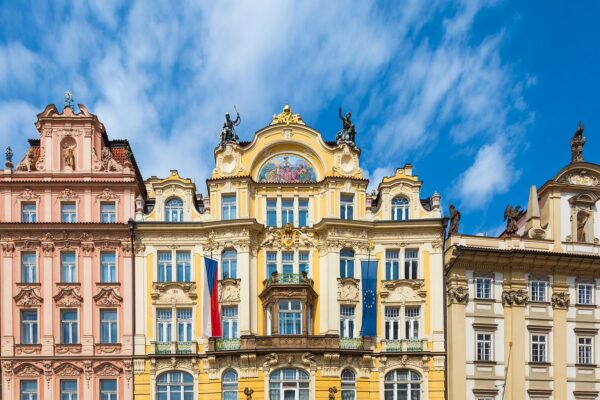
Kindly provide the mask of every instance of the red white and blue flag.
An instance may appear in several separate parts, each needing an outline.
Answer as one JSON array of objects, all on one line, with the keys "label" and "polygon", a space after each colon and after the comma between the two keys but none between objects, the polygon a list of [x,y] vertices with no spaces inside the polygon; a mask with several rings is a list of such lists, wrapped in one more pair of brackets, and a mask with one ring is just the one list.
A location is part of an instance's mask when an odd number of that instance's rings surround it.
[{"label": "red white and blue flag", "polygon": [[218,261],[204,256],[205,261],[204,278],[203,303],[203,335],[209,337],[221,337],[222,335],[220,316],[218,298]]}]

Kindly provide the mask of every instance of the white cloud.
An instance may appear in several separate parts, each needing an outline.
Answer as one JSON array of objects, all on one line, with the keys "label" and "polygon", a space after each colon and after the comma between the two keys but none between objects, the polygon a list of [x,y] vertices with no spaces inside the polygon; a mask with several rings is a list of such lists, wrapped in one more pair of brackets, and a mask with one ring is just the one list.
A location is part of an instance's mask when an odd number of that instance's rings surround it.
[{"label": "white cloud", "polygon": [[34,116],[40,111],[33,105],[23,101],[16,100],[14,101],[0,101],[0,135],[3,145],[0,150],[3,155],[5,147],[10,146],[14,153],[14,164],[18,163],[24,154],[27,144],[26,139],[33,138],[37,138],[37,131],[34,125],[36,117]]}]

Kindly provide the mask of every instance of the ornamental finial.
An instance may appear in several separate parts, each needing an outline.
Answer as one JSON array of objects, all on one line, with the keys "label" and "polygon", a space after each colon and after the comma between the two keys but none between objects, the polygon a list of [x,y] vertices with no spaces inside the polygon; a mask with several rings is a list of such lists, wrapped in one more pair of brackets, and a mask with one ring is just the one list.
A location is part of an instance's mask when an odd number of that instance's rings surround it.
[{"label": "ornamental finial", "polygon": [[67,108],[67,107],[72,108],[73,104],[73,98],[72,94],[70,90],[68,90],[65,92],[64,101],[64,107]]}]

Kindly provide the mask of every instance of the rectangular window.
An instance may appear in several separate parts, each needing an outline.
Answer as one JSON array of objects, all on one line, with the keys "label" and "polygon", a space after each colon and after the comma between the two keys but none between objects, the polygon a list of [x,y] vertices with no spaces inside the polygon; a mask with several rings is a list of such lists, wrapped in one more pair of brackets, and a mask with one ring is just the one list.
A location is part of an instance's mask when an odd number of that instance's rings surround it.
[{"label": "rectangular window", "polygon": [[117,281],[116,256],[114,252],[101,252],[100,258],[101,260],[101,282],[106,283],[113,283]]},{"label": "rectangular window", "polygon": [[301,334],[302,328],[302,317],[301,302],[298,300],[286,300],[282,301],[279,301],[279,334],[297,335]]},{"label": "rectangular window", "polygon": [[542,363],[546,362],[546,358],[547,336],[545,335],[531,335],[531,362],[537,362]]},{"label": "rectangular window", "polygon": [[22,283],[37,283],[36,264],[36,252],[25,252],[21,254],[21,279]]},{"label": "rectangular window", "polygon": [[100,206],[100,210],[101,222],[104,223],[115,223],[116,221],[116,207],[114,202],[103,202]]},{"label": "rectangular window", "polygon": [[193,341],[193,335],[192,308],[183,308],[181,309],[177,309],[177,323],[178,335],[177,340],[180,342],[189,342]]},{"label": "rectangular window", "polygon": [[294,225],[294,203],[293,199],[283,199],[282,202],[282,213],[281,217],[282,221],[282,226],[283,226],[287,223]]},{"label": "rectangular window", "polygon": [[237,279],[237,254],[236,250],[231,249],[223,251],[222,256],[222,279]]},{"label": "rectangular window", "polygon": [[22,310],[21,313],[21,344],[38,344],[38,325],[37,310]]},{"label": "rectangular window", "polygon": [[400,340],[400,307],[385,307],[385,339],[390,340]]},{"label": "rectangular window", "polygon": [[171,309],[157,309],[157,341],[161,343],[170,342],[172,341],[172,313]]},{"label": "rectangular window", "polygon": [[308,203],[309,203],[307,199],[299,199],[298,203],[299,207],[298,211],[299,219],[299,225],[300,227],[304,227],[308,226]]},{"label": "rectangular window", "polygon": [[345,338],[355,338],[355,324],[356,320],[355,313],[355,306],[341,305],[340,308],[340,337]]},{"label": "rectangular window", "polygon": [[273,273],[277,272],[277,252],[272,251],[268,251],[270,252],[267,252],[266,257],[267,262],[266,267],[267,279],[271,278]]},{"label": "rectangular window", "polygon": [[477,277],[475,281],[476,287],[476,299],[492,299],[492,278],[484,277]]},{"label": "rectangular window", "polygon": [[20,400],[38,400],[38,385],[37,380],[20,380]]},{"label": "rectangular window", "polygon": [[420,338],[420,307],[405,307],[405,335],[406,339],[414,340]]},{"label": "rectangular window", "polygon": [[307,251],[300,251],[299,254],[299,272],[301,273],[305,272],[308,276],[310,272],[309,252]]},{"label": "rectangular window", "polygon": [[117,383],[116,379],[100,379],[100,400],[117,400]]},{"label": "rectangular window", "polygon": [[158,251],[158,282],[172,282],[172,255],[171,251]]},{"label": "rectangular window", "polygon": [[386,250],[386,280],[400,280],[400,254],[399,250]]},{"label": "rectangular window", "polygon": [[354,196],[351,194],[340,194],[340,218],[344,220],[353,220],[353,210]]},{"label": "rectangular window", "polygon": [[101,343],[118,343],[118,331],[117,310],[100,310],[100,325]]},{"label": "rectangular window", "polygon": [[232,220],[237,218],[236,213],[236,195],[234,194],[222,195],[222,220]]},{"label": "rectangular window", "polygon": [[78,344],[78,315],[77,310],[73,310],[63,309],[61,312],[61,343],[66,344]]},{"label": "rectangular window", "polygon": [[418,249],[405,249],[405,269],[404,273],[405,275],[404,279],[418,279],[419,260],[419,256]]},{"label": "rectangular window", "polygon": [[285,274],[293,274],[294,272],[294,252],[292,251],[286,251],[282,252],[282,273]]},{"label": "rectangular window", "polygon": [[77,282],[76,254],[73,252],[61,252],[61,283],[73,283]]},{"label": "rectangular window", "polygon": [[76,203],[72,202],[65,202],[61,203],[61,222],[66,223],[75,223],[76,221]]},{"label": "rectangular window", "polygon": [[340,252],[340,278],[354,278],[354,252],[349,249],[342,249]]},{"label": "rectangular window", "polygon": [[547,282],[545,281],[531,281],[531,301],[534,302],[546,302],[547,300],[546,292],[547,290]]},{"label": "rectangular window", "polygon": [[267,214],[266,218],[267,222],[267,227],[276,227],[277,225],[277,200],[275,199],[267,199],[267,208],[266,210]]},{"label": "rectangular window", "polygon": [[222,327],[223,339],[229,340],[238,338],[238,310],[237,306],[223,306],[222,309]]},{"label": "rectangular window", "polygon": [[593,364],[593,337],[578,337],[578,364]]},{"label": "rectangular window", "polygon": [[476,361],[492,361],[492,333],[476,333]]},{"label": "rectangular window", "polygon": [[78,400],[78,387],[77,380],[60,380],[60,400]]},{"label": "rectangular window", "polygon": [[587,283],[581,283],[577,285],[577,298],[578,304],[585,305],[589,305],[593,304],[593,297],[594,285]]},{"label": "rectangular window", "polygon": [[27,223],[35,223],[37,219],[36,204],[34,203],[22,203],[21,205],[22,217],[22,222]]},{"label": "rectangular window", "polygon": [[177,251],[176,254],[177,281],[178,282],[191,282],[191,255],[189,251]]}]

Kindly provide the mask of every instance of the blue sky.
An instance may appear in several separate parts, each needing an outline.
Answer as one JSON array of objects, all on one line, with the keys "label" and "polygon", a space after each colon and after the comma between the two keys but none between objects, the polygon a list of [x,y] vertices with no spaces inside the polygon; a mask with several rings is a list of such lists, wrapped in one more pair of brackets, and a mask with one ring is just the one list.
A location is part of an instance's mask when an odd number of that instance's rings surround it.
[{"label": "blue sky", "polygon": [[64,90],[71,89],[77,102],[83,103],[104,122],[111,138],[129,138],[145,177],[166,175],[170,168],[196,180],[202,193],[213,165],[212,155],[224,114],[236,105],[243,117],[238,133],[246,141],[288,102],[307,122],[331,140],[338,129],[337,106],[353,111],[364,171],[376,182],[406,163],[412,163],[415,171],[424,182],[423,197],[436,190],[442,195],[445,209],[452,202],[462,211],[462,232],[496,234],[501,228],[506,203],[526,205],[529,185],[541,185],[570,161],[569,140],[580,119],[586,124],[586,160],[600,163],[600,78],[600,26],[595,22],[600,8],[596,2],[495,1],[433,2],[413,1],[364,2],[278,1],[199,2],[163,2],[96,0],[86,2],[62,1],[35,4],[4,1],[0,6],[0,147],[11,145],[20,160],[28,138],[37,136],[34,116],[49,103],[62,104]]}]

